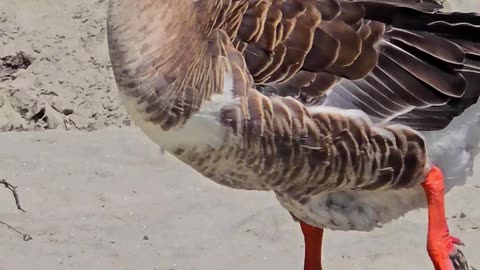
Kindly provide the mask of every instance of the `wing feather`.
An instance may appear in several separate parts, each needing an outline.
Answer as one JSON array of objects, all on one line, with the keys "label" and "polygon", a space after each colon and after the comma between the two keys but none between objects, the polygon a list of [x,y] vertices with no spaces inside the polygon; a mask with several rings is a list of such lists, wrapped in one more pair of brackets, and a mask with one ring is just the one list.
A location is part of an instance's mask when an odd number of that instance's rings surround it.
[{"label": "wing feather", "polygon": [[[417,122],[421,119],[413,117],[413,112],[434,113],[429,108],[446,106],[451,103],[463,101],[462,97],[468,91],[479,92],[470,86],[480,83],[480,77],[476,75],[466,76],[466,73],[480,73],[480,46],[477,40],[480,35],[480,20],[476,14],[440,13],[441,4],[434,0],[364,0],[360,1],[326,0],[307,1],[285,0],[271,1],[250,1],[241,21],[236,39],[245,46],[245,59],[259,90],[268,95],[293,96],[308,106],[334,106],[346,109],[360,109],[380,122],[393,121],[405,123],[404,119],[412,116]],[[456,106],[461,110],[469,106]],[[450,119],[459,114],[458,110]],[[422,125],[416,122],[416,128]]]}]

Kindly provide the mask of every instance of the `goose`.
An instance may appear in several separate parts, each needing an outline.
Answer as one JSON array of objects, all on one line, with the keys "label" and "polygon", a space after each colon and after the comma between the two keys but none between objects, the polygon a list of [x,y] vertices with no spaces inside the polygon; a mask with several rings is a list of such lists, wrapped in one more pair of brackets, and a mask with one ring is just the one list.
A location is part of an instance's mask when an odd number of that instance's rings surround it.
[{"label": "goose", "polygon": [[304,270],[322,270],[322,241],[325,229],[349,231],[372,231],[414,209],[428,207],[427,252],[436,270],[470,269],[458,245],[463,243],[449,233],[445,212],[444,194],[454,186],[464,184],[471,169],[480,135],[480,107],[477,103],[480,93],[480,14],[442,11],[442,3],[432,0],[110,0],[108,10],[108,45],[113,71],[122,101],[134,123],[156,144],[207,178],[219,184],[236,189],[274,192],[278,201],[300,225],[305,241]]}]

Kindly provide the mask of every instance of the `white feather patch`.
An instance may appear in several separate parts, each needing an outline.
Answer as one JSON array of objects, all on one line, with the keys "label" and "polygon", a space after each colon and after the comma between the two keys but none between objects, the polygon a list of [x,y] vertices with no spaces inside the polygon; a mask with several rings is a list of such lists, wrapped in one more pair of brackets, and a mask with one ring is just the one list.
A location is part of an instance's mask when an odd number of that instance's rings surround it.
[{"label": "white feather patch", "polygon": [[145,119],[145,115],[139,112],[136,98],[129,97],[121,93],[122,99],[130,116],[134,122],[149,138],[160,146],[165,150],[170,151],[179,148],[188,148],[197,147],[198,151],[204,148],[216,148],[223,145],[227,130],[227,128],[220,123],[218,119],[221,109],[225,106],[235,101],[233,90],[233,79],[231,71],[226,71],[224,79],[223,93],[212,95],[209,100],[204,101],[199,111],[193,115],[185,124],[168,131],[162,130],[160,126]]}]

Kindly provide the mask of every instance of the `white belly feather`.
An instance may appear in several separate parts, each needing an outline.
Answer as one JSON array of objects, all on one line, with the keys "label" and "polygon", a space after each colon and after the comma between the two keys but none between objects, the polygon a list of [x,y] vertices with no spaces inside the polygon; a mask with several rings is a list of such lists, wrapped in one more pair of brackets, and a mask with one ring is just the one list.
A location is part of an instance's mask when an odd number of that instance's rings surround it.
[{"label": "white belly feather", "polygon": [[146,120],[146,115],[138,110],[137,98],[133,98],[125,95],[121,90],[120,94],[130,116],[134,122],[149,138],[160,146],[165,150],[170,151],[180,147],[184,148],[197,147],[197,149],[207,148],[216,148],[221,146],[224,142],[227,130],[227,127],[223,126],[219,121],[219,114],[221,109],[226,105],[235,102],[233,90],[233,81],[231,72],[227,71],[224,77],[223,93],[211,95],[210,100],[204,101],[199,111],[193,115],[185,124],[168,131],[163,131],[159,125]]}]

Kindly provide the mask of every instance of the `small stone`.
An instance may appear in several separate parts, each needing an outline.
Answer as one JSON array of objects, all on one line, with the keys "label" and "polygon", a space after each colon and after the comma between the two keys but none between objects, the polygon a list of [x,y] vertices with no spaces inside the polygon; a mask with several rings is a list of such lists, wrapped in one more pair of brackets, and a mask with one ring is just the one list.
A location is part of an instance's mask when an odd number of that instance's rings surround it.
[{"label": "small stone", "polygon": [[464,212],[461,212],[460,216],[459,214],[459,218],[466,218],[466,214]]},{"label": "small stone", "polygon": [[144,235],[143,238],[143,240],[149,240],[149,237],[146,235]]}]

